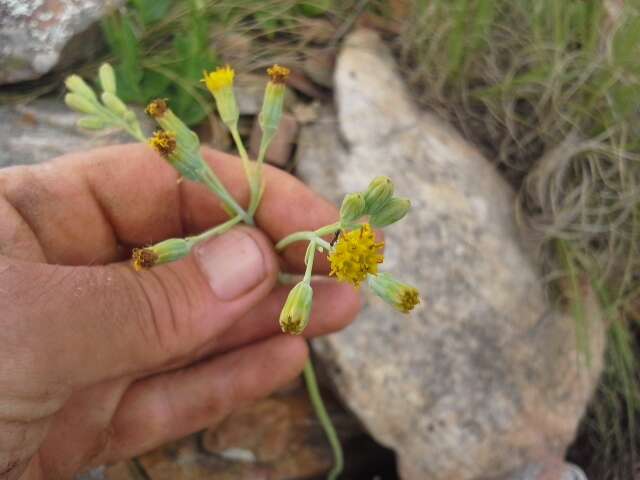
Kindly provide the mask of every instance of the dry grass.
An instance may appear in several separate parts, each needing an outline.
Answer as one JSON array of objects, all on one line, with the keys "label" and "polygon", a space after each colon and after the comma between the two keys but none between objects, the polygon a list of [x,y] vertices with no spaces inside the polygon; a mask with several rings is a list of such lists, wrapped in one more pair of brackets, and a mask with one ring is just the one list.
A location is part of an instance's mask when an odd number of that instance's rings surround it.
[{"label": "dry grass", "polygon": [[537,243],[551,290],[570,299],[574,296],[566,290],[586,276],[599,294],[610,329],[606,371],[590,415],[583,425],[583,442],[590,442],[593,478],[629,478],[629,467],[635,462],[637,439],[636,423],[640,417],[640,383],[636,369],[638,358],[638,339],[635,329],[640,316],[640,142],[637,111],[640,101],[640,6],[637,0],[627,2],[624,11],[616,13],[612,2],[569,0],[428,0],[414,2],[409,28],[404,29],[397,43],[418,101],[451,120],[495,162],[519,192],[519,217]]}]

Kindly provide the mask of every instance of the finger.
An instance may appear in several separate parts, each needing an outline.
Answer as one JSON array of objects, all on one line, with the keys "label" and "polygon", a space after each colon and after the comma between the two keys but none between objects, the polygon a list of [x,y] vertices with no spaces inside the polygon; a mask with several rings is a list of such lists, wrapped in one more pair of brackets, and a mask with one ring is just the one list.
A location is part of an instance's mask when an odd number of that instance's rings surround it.
[{"label": "finger", "polygon": [[[350,285],[338,283],[334,281],[322,280],[313,283],[313,305],[309,323],[303,334],[306,339],[335,332],[345,327],[355,318],[361,307],[361,301],[359,293]],[[228,351],[273,335],[280,333],[279,318],[282,307],[292,286],[279,286],[272,291],[270,295],[237,321],[216,342],[215,349],[216,353]]]},{"label": "finger", "polygon": [[263,397],[288,383],[300,373],[307,358],[307,348],[304,340],[298,337],[277,336],[212,359],[198,365],[174,372],[159,375],[136,383],[125,395],[113,421],[113,435],[108,460],[112,461],[140,454],[168,441],[183,436],[219,422],[234,409]]},{"label": "finger", "polygon": [[[9,256],[17,256],[20,246],[13,247],[16,221],[29,228],[21,236],[29,236],[29,230],[35,235],[46,259],[51,263],[74,265],[109,262],[122,259],[122,245],[136,246],[154,243],[164,239],[202,231],[228,219],[217,198],[202,185],[189,181],[178,182],[178,175],[158,154],[143,144],[114,146],[65,156],[54,161],[36,166],[8,168],[0,171],[0,203],[7,202],[2,210],[12,210],[11,221],[0,224],[0,251]],[[294,231],[313,229],[336,221],[337,210],[293,177],[275,168],[264,166],[266,186],[261,206],[257,213],[257,222],[274,242]],[[243,205],[248,203],[249,189],[239,158],[204,148],[204,156],[235,198]],[[304,246],[298,246],[287,253],[287,258],[299,267],[302,262]]]},{"label": "finger", "polygon": [[3,313],[2,321],[14,322],[7,328],[0,329],[0,344],[10,349],[6,358],[24,359],[31,379],[38,378],[45,384],[70,384],[77,387],[121,376],[169,368],[214,339],[268,295],[276,281],[278,267],[277,258],[268,239],[258,230],[242,227],[198,245],[192,255],[183,260],[137,273],[127,266],[119,265],[88,267],[69,267],[15,262],[0,272],[0,309]]}]

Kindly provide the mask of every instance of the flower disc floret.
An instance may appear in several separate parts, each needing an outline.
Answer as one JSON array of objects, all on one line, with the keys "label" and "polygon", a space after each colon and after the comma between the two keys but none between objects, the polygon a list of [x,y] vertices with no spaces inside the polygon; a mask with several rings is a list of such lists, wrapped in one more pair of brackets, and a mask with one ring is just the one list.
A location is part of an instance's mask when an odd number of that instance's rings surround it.
[{"label": "flower disc floret", "polygon": [[149,140],[149,145],[154,149],[160,153],[163,157],[167,158],[175,151],[177,146],[175,133],[159,130],[154,133],[154,135]]},{"label": "flower disc floret", "polygon": [[275,64],[273,66],[267,69],[267,73],[269,76],[272,83],[278,84],[282,84],[287,79],[290,74],[290,69],[286,67]]},{"label": "flower disc floret", "polygon": [[139,271],[145,269],[149,269],[155,265],[158,259],[158,255],[150,249],[146,248],[135,248],[132,252],[132,263],[134,270]]},{"label": "flower disc floret", "polygon": [[385,242],[376,242],[375,235],[369,224],[363,224],[361,228],[344,233],[340,236],[334,248],[328,256],[331,267],[330,275],[334,276],[340,281],[351,283],[356,287],[369,275],[376,275],[378,271],[378,266],[385,259],[381,252]]},{"label": "flower disc floret", "polygon": [[167,99],[155,99],[149,103],[145,109],[146,114],[153,118],[158,118],[163,116],[168,109]]},{"label": "flower disc floret", "polygon": [[215,71],[208,73],[205,70],[203,80],[209,90],[214,94],[219,92],[224,89],[232,86],[234,80],[235,72],[228,64],[223,67],[218,67]]}]

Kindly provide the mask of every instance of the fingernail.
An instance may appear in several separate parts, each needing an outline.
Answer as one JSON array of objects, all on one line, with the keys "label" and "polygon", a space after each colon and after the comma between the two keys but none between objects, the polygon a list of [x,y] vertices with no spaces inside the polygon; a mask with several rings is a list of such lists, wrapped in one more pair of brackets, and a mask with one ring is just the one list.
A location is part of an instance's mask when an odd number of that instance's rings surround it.
[{"label": "fingernail", "polygon": [[265,263],[261,249],[251,235],[239,229],[230,231],[220,236],[207,241],[195,248],[195,258],[201,270],[207,279],[215,296],[220,299],[226,301],[232,300],[251,290],[265,279],[266,275]]}]

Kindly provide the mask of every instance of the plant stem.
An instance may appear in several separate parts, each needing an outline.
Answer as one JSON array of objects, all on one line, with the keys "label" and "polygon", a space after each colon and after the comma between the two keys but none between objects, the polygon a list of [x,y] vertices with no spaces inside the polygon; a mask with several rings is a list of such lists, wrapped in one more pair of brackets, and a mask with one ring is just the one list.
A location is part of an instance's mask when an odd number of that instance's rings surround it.
[{"label": "plant stem", "polygon": [[259,164],[254,164],[250,159],[238,131],[237,126],[228,126],[228,127],[242,161],[246,176],[250,187],[251,195],[248,211],[248,215],[252,217],[255,213],[260,202],[260,195],[262,172]]},{"label": "plant stem", "polygon": [[304,281],[309,284],[310,282],[313,268],[313,264],[317,247],[316,240],[312,240],[309,244],[306,252],[305,259],[306,268],[303,280]]},{"label": "plant stem", "polygon": [[344,463],[342,448],[337,434],[330,417],[326,409],[319,390],[312,362],[309,357],[304,367],[303,373],[306,385],[311,402],[317,417],[323,428],[332,449],[334,460],[334,465],[327,475],[327,480],[334,480],[338,478],[343,469]]},{"label": "plant stem", "polygon": [[203,170],[202,180],[209,188],[215,194],[223,201],[225,205],[237,215],[242,217],[242,220],[249,225],[254,225],[253,219],[236,201],[229,193],[211,169],[207,167],[207,168]]},{"label": "plant stem", "polygon": [[239,223],[243,220],[242,216],[238,215],[231,219],[204,232],[200,234],[193,236],[185,238],[185,241],[189,242],[191,248],[197,244],[212,237],[223,234],[229,230],[234,226]]},{"label": "plant stem", "polygon": [[325,226],[315,231],[302,231],[294,233],[280,240],[276,245],[276,250],[280,251],[289,245],[298,241],[302,241],[306,240],[310,241],[314,241],[320,246],[328,250],[330,246],[328,242],[320,238],[322,236],[334,233],[341,229],[341,224],[338,222]]}]

